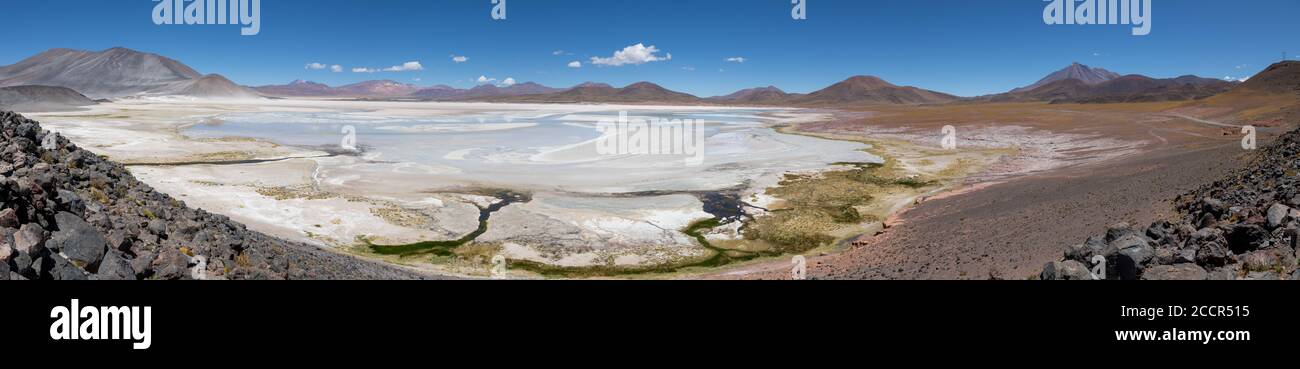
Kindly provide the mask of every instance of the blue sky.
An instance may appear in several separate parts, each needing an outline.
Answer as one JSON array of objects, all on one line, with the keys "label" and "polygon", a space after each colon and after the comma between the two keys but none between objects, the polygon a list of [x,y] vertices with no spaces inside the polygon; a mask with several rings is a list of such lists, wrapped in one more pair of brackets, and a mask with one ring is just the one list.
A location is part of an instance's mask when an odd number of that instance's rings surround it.
[{"label": "blue sky", "polygon": [[[1192,74],[1216,78],[1250,76],[1280,58],[1283,51],[1300,56],[1300,0],[1153,0],[1153,29],[1149,36],[1132,36],[1128,25],[1048,26],[1041,20],[1045,2],[1038,0],[808,0],[808,20],[792,20],[790,0],[508,0],[506,21],[491,20],[491,0],[262,0],[261,34],[242,37],[236,25],[154,25],[151,15],[153,0],[2,0],[5,28],[0,34],[0,65],[10,64],[52,47],[95,50],[121,46],[170,56],[204,73],[219,73],[245,85],[281,84],[298,78],[336,85],[371,79],[389,79],[421,85],[445,84],[469,88],[479,76],[564,87],[591,80],[620,86],[645,79],[673,89],[704,96],[724,94],[743,88],[772,85],[794,92],[809,92],[854,75],[876,75],[897,84],[917,86],[965,96],[1000,92],[1028,84],[1075,61],[1115,71],[1165,77]],[[591,57],[607,57],[635,43],[658,48],[661,61],[615,66],[592,65]],[[352,73],[351,68],[384,68],[418,60],[423,71]],[[308,62],[345,67],[341,73],[303,68]],[[467,62],[454,63],[452,55],[468,57]],[[582,62],[582,68],[569,68],[572,61]],[[726,59],[744,57],[743,64]]]}]

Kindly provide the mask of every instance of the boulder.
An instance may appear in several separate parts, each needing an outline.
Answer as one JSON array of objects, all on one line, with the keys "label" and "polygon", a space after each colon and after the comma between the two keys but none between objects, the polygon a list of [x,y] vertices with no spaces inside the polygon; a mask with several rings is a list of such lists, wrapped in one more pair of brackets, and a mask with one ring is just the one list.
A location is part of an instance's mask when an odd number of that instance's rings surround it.
[{"label": "boulder", "polygon": [[1212,228],[1206,228],[1196,232],[1189,241],[1189,245],[1195,245],[1196,249],[1196,263],[1205,266],[1217,267],[1226,265],[1233,261],[1233,254],[1227,245],[1227,241],[1219,230]]},{"label": "boulder", "polygon": [[1174,263],[1195,263],[1197,254],[1197,248],[1193,247],[1186,247],[1181,249],[1177,255]]},{"label": "boulder", "polygon": [[1203,212],[1210,214],[1216,217],[1222,215],[1228,211],[1228,207],[1221,201],[1217,199],[1207,197],[1202,199],[1201,203]]},{"label": "boulder", "polygon": [[1234,254],[1242,254],[1263,248],[1268,245],[1271,234],[1265,230],[1262,226],[1255,224],[1239,224],[1229,228],[1225,235],[1229,247]]},{"label": "boulder", "polygon": [[59,231],[55,232],[51,239],[68,258],[82,266],[88,267],[98,265],[102,259],[107,248],[107,242],[102,233],[79,217],[67,212],[59,212],[55,216]]},{"label": "boulder", "polygon": [[13,267],[11,272],[23,275],[31,275],[35,272],[32,268],[35,261],[31,255],[21,252],[17,252],[15,256],[12,257],[11,263]]},{"label": "boulder", "polygon": [[74,193],[70,191],[60,189],[58,190],[56,199],[59,205],[58,209],[71,212],[79,216],[84,216],[86,208],[82,199]]},{"label": "boulder", "polygon": [[57,254],[53,254],[46,257],[46,262],[41,264],[47,266],[52,263],[52,267],[45,270],[41,273],[43,278],[47,278],[55,280],[88,280],[86,272],[82,269],[75,265],[69,260]]},{"label": "boulder", "polygon": [[5,208],[7,209],[0,210],[0,227],[15,228],[19,228],[19,221],[17,213],[14,209]]},{"label": "boulder", "polygon": [[1071,260],[1065,261],[1056,261],[1047,263],[1040,275],[1040,280],[1092,280],[1091,273],[1085,265],[1079,262]]},{"label": "boulder", "polygon": [[1179,246],[1179,239],[1180,237],[1178,228],[1168,221],[1159,221],[1152,224],[1146,231],[1146,236],[1151,240],[1158,245],[1173,247]]},{"label": "boulder", "polygon": [[135,259],[129,261],[133,270],[135,271],[138,278],[143,278],[151,276],[153,272],[152,266],[155,259],[155,254],[147,251],[143,251],[137,254]]},{"label": "boulder", "polygon": [[149,231],[155,235],[160,236],[165,236],[167,232],[167,227],[166,222],[160,219],[154,219],[149,222],[147,227]]},{"label": "boulder", "polygon": [[189,276],[189,258],[177,250],[173,249],[167,249],[158,255],[158,256],[153,262],[154,277],[163,280],[171,280],[180,279]]},{"label": "boulder", "polygon": [[105,255],[96,275],[96,279],[101,280],[135,280],[137,274],[128,261],[123,256],[121,252],[114,250],[110,250]]},{"label": "boulder", "polygon": [[1270,229],[1274,229],[1284,225],[1286,220],[1288,220],[1291,210],[1290,208],[1282,204],[1278,203],[1273,205],[1266,211],[1266,217],[1267,223]]},{"label": "boulder", "polygon": [[1199,266],[1192,264],[1180,264],[1178,265],[1159,265],[1151,267],[1145,270],[1142,276],[1142,280],[1204,280],[1209,278],[1209,273]]},{"label": "boulder", "polygon": [[1092,237],[1082,244],[1073,245],[1068,247],[1064,255],[1066,260],[1072,260],[1088,264],[1094,255],[1101,255],[1105,252],[1107,245],[1102,238]]},{"label": "boulder", "polygon": [[8,243],[0,243],[0,264],[3,264],[7,265],[10,259],[12,259],[16,252]]},{"label": "boulder", "polygon": [[[1139,266],[1145,265],[1155,257],[1155,250],[1150,244],[1147,239],[1135,233],[1127,233],[1112,241],[1108,244],[1108,249],[1113,249],[1117,253],[1128,257]],[[1109,238],[1110,232],[1107,233]]]},{"label": "boulder", "polygon": [[1181,250],[1172,247],[1164,246],[1155,249],[1155,255],[1152,261],[1152,264],[1161,265],[1169,265],[1174,264],[1178,261]]},{"label": "boulder", "polygon": [[39,224],[33,223],[29,223],[21,226],[18,233],[14,234],[14,248],[18,251],[30,255],[40,255],[45,247],[45,230]]}]

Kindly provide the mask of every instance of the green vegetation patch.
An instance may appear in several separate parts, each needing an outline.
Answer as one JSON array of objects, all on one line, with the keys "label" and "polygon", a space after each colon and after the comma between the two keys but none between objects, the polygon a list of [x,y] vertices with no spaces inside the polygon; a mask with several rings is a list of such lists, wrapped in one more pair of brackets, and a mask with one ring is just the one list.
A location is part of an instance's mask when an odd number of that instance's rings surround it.
[{"label": "green vegetation patch", "polygon": [[869,205],[873,199],[873,194],[885,191],[892,187],[902,187],[914,189],[935,185],[934,181],[924,181],[912,178],[888,178],[880,176],[881,165],[872,163],[837,163],[855,168],[848,170],[832,171],[809,175],[788,174],[779,186],[768,190],[768,194],[783,199],[785,207],[773,211],[770,215],[757,218],[746,227],[743,234],[747,239],[768,241],[776,246],[781,253],[799,253],[832,243],[836,239],[829,234],[843,227],[877,220],[874,216],[860,214],[857,208]]}]

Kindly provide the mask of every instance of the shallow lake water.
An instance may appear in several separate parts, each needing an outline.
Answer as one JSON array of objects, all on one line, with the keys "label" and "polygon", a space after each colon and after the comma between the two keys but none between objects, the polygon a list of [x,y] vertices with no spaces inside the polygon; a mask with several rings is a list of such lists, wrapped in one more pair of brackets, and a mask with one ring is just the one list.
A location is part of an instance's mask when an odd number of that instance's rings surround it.
[{"label": "shallow lake water", "polygon": [[[344,143],[345,131],[355,132],[355,144],[365,151],[364,157],[372,163],[402,163],[415,165],[403,170],[424,170],[441,177],[475,183],[494,183],[509,187],[532,186],[559,187],[567,190],[607,192],[658,190],[706,190],[738,185],[755,176],[786,170],[815,168],[836,162],[879,162],[878,158],[859,150],[867,145],[776,133],[770,126],[776,119],[762,114],[771,110],[694,110],[678,112],[650,109],[641,111],[526,112],[503,114],[472,114],[425,117],[383,117],[360,112],[303,113],[264,112],[228,114],[186,128],[182,133],[197,138],[246,137],[262,139],[285,145],[309,147],[338,146]],[[616,121],[623,112],[630,121],[690,119],[701,124],[703,140],[702,162],[692,162],[690,155],[670,154],[653,155],[633,154],[612,155],[598,149],[603,133],[597,129],[597,121]]]}]

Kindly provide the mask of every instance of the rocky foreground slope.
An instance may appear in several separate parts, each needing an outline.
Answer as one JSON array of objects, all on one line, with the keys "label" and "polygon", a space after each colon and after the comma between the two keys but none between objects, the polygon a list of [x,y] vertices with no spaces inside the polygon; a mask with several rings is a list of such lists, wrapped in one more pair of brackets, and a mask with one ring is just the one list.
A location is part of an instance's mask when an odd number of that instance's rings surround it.
[{"label": "rocky foreground slope", "polygon": [[38,123],[11,112],[0,111],[0,232],[0,279],[56,280],[217,279],[407,279],[421,276],[398,268],[321,250],[311,245],[288,242],[255,232],[223,216],[187,207],[183,203],[136,180],[122,165],[106,160],[70,143],[67,139],[41,129]]},{"label": "rocky foreground slope", "polygon": [[1059,280],[1093,279],[1094,260],[1099,254],[1105,261],[1105,279],[1185,280],[1259,280],[1300,279],[1297,269],[1297,238],[1300,234],[1300,178],[1300,129],[1283,135],[1268,147],[1260,150],[1251,165],[1233,172],[1230,176],[1180,196],[1175,202],[1179,214],[1175,220],[1157,222],[1146,228],[1135,228],[1125,224],[1112,225],[1105,234],[1068,248],[1062,261],[1048,263],[1040,275],[1040,279]]}]

